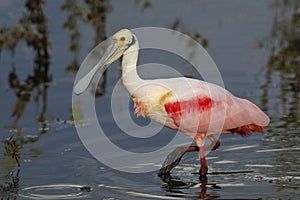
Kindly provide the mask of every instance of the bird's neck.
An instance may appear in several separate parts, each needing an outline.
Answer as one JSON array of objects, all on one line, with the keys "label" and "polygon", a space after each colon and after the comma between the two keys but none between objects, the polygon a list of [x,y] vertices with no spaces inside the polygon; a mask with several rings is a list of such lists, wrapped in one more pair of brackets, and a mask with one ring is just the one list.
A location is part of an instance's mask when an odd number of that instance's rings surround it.
[{"label": "bird's neck", "polygon": [[138,87],[141,86],[144,80],[141,79],[138,74],[137,69],[138,52],[139,48],[138,42],[136,41],[134,45],[133,45],[123,54],[122,65],[122,80],[125,87],[132,96],[133,94]]}]

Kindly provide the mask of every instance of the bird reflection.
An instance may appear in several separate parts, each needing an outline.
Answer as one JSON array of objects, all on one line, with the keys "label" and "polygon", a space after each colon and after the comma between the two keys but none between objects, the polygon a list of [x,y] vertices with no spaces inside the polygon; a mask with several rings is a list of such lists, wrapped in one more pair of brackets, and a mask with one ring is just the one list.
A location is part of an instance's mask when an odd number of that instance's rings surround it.
[{"label": "bird reflection", "polygon": [[171,173],[167,174],[164,174],[158,175],[165,184],[161,187],[164,189],[168,192],[182,194],[183,197],[185,193],[180,190],[192,188],[197,186],[198,184],[200,189],[199,196],[197,196],[201,199],[212,198],[217,198],[220,196],[213,194],[214,195],[207,194],[207,189],[209,188],[214,190],[217,189],[222,189],[215,183],[210,183],[206,180],[208,179],[199,179],[199,182],[185,182],[181,180],[176,180],[176,179],[172,177]]},{"label": "bird reflection", "polygon": [[[185,189],[189,189],[199,187],[199,195],[194,197],[197,199],[218,199],[222,196],[217,193],[223,188],[216,183],[212,183],[208,182],[208,180],[199,179],[199,182],[187,182],[173,178],[171,173],[167,174],[163,174],[159,175],[159,176],[164,183],[162,187],[165,191],[176,194],[176,196],[185,197],[185,194],[190,198],[190,194],[188,195],[182,191]],[[260,200],[263,198],[247,198],[247,200],[252,200],[250,199],[256,200]],[[228,198],[229,199],[244,199],[246,198],[242,198],[236,197],[238,198]],[[226,199],[226,198],[222,198],[222,199]]]}]

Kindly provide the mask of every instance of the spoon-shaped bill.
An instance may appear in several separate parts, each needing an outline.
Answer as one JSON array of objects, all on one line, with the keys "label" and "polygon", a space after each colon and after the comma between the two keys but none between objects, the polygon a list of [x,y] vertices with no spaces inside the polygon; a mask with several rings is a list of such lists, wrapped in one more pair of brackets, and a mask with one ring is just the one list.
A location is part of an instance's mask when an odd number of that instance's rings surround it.
[{"label": "spoon-shaped bill", "polygon": [[104,55],[96,65],[82,78],[76,83],[73,90],[76,95],[79,95],[83,93],[89,86],[92,81],[93,78],[97,72],[102,73],[106,70],[107,66],[120,57],[121,57],[122,53],[119,48],[116,42],[113,42],[107,49]]}]

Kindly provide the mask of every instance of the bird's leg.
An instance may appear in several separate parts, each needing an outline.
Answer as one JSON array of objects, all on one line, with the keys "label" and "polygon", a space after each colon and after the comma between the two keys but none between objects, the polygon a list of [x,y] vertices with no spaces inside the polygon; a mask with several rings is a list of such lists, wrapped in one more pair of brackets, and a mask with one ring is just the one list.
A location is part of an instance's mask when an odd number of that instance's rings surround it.
[{"label": "bird's leg", "polygon": [[171,170],[178,165],[184,154],[187,152],[199,151],[199,147],[197,146],[189,146],[187,147],[178,147],[168,155],[161,168],[159,172],[159,175],[167,174],[170,173]]},{"label": "bird's leg", "polygon": [[207,137],[211,142],[211,144],[210,145],[206,145],[199,147],[199,151],[201,167],[199,171],[200,177],[200,179],[204,184],[207,180],[206,175],[208,171],[208,168],[205,155],[205,151],[208,151],[215,150],[220,146],[220,142],[219,141],[216,137],[212,135],[208,135]]},{"label": "bird's leg", "polygon": [[206,180],[207,180],[206,176],[208,169],[208,168],[205,156],[205,152],[204,147],[200,147],[199,149],[200,159],[201,167],[199,171],[201,181]]},{"label": "bird's leg", "polygon": [[211,144],[207,146],[203,146],[204,150],[208,151],[215,150],[219,147],[221,143],[220,142],[216,137],[212,135],[208,135],[207,137],[211,142]]},{"label": "bird's leg", "polygon": [[[200,148],[197,146],[189,146],[187,147],[178,147],[168,155],[161,168],[159,172],[159,175],[167,174],[170,173],[171,170],[178,165],[181,160],[183,156],[186,152],[192,152],[199,151]],[[210,143],[212,144],[201,147],[203,149],[203,153],[200,152],[201,166],[200,175],[202,174],[206,174],[208,169],[207,166],[204,154],[204,151],[215,150],[220,146],[220,143],[216,137],[212,135],[208,135],[207,138],[212,142]],[[205,164],[202,165],[202,163],[205,163]],[[201,158],[201,154],[203,155]]]}]

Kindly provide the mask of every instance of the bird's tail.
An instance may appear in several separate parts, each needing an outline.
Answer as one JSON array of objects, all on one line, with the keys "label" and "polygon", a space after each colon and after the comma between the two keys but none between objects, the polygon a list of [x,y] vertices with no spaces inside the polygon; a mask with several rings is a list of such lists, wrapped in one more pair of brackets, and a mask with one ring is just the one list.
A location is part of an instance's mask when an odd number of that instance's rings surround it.
[{"label": "bird's tail", "polygon": [[264,132],[264,128],[261,126],[254,124],[251,124],[247,125],[231,129],[228,130],[229,132],[233,134],[235,133],[241,135],[242,137],[246,137],[251,135],[252,132],[257,132],[262,133]]}]

